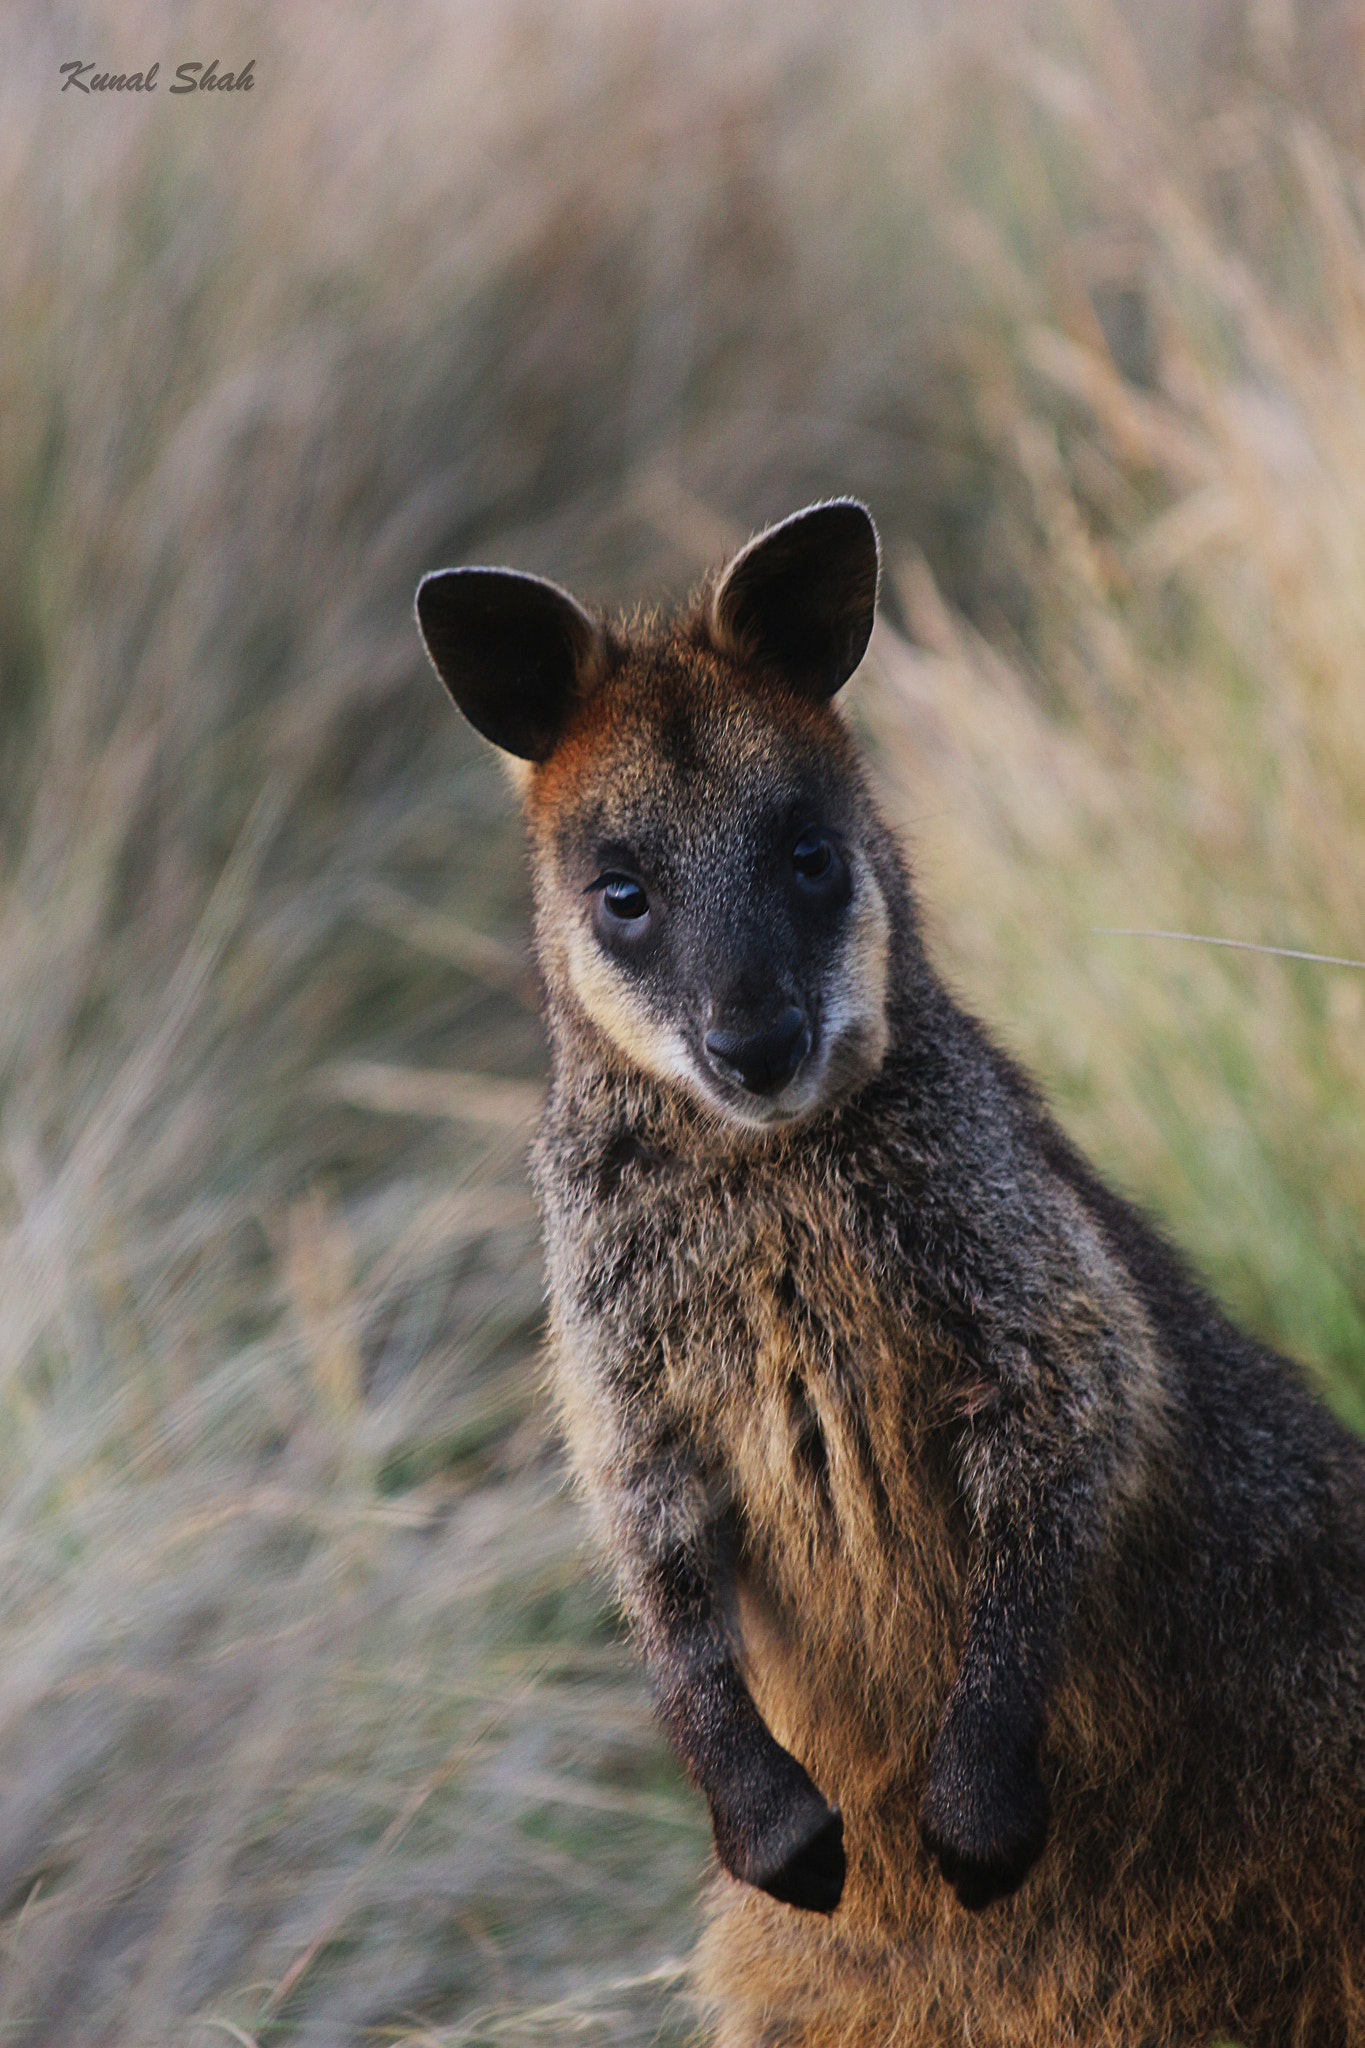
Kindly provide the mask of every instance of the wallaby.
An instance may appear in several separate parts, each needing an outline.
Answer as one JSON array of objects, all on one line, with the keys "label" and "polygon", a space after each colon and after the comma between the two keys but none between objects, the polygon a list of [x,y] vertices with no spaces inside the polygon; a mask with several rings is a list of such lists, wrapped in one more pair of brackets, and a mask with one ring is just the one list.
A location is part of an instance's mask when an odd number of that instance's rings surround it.
[{"label": "wallaby", "polygon": [[867,509],[840,499],[813,506],[757,536],[674,619],[612,624],[540,578],[485,567],[437,571],[419,585],[417,618],[435,668],[473,726],[521,765],[553,1069],[533,1170],[545,1219],[555,1382],[568,1442],[639,1638],[662,1724],[710,1807],[721,1870],[696,1967],[723,2048],[907,2043],[1175,2048],[1232,2035],[1250,2047],[1342,2048],[1365,2041],[1365,1449],[1324,1411],[1292,1366],[1231,1326],[1148,1222],[1099,1183],[1020,1072],[949,995],[925,956],[906,869],[830,701],[861,661],[873,627],[880,550]]}]

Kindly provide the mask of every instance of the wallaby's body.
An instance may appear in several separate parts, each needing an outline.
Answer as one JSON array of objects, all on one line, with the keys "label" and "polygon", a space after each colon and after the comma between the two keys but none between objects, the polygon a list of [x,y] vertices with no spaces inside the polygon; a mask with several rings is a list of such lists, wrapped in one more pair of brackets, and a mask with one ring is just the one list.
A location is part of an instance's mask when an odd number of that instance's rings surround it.
[{"label": "wallaby's body", "polygon": [[947,996],[921,949],[905,874],[828,699],[857,664],[872,626],[877,544],[865,512],[845,502],[814,508],[754,541],[676,623],[628,632],[596,624],[554,587],[501,571],[447,571],[423,582],[418,612],[435,664],[476,726],[523,760],[554,1071],[535,1167],[546,1220],[557,1387],[574,1463],[597,1513],[671,1738],[709,1801],[724,1870],[698,1971],[726,2048],[899,2043],[1178,2047],[1232,2034],[1251,2047],[1346,2048],[1365,2039],[1365,1458],[1280,1361],[1230,1327],[1141,1218],[1097,1184],[1016,1070]]}]

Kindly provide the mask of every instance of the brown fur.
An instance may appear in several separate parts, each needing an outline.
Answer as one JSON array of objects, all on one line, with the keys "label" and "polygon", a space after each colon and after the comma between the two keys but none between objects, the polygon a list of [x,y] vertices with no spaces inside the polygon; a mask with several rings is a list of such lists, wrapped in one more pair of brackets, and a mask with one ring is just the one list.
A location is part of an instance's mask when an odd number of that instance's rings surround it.
[{"label": "brown fur", "polygon": [[[696,1976],[720,2048],[851,2048],[889,2043],[1170,2048],[1232,2034],[1254,2048],[1345,2048],[1365,2041],[1365,1460],[1283,1364],[1229,1327],[1146,1224],[1092,1179],[1018,1073],[944,993],[922,953],[901,860],[867,796],[845,729],[817,692],[786,685],[762,642],[719,633],[707,598],[676,623],[628,636],[602,628],[591,695],[574,697],[527,786],[539,954],[546,977],[554,1079],[535,1163],[547,1232],[556,1394],[569,1446],[637,1626],[665,1721],[712,1804],[723,1860],[755,1880],[718,1876]],[[816,1085],[802,1074],[750,1109],[718,1092],[699,1052],[698,991],[736,987],[752,1010],[765,974],[840,1037]],[[848,907],[806,944],[759,890],[767,790],[819,787],[851,876]],[[647,974],[596,942],[585,898],[600,845],[629,842],[676,937]],[[834,1913],[779,1902],[747,1846],[802,1815],[784,1870],[800,1868],[823,1795],[841,1807],[848,1874]],[[994,1870],[1002,1898],[969,1912],[940,1869]],[[1035,1773],[1048,1835],[1008,1817],[1027,1808]]]}]

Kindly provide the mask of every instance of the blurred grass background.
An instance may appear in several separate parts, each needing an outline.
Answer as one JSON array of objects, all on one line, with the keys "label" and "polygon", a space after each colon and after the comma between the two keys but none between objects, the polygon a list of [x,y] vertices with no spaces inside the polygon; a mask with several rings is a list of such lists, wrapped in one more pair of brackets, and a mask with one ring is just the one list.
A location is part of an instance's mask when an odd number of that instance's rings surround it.
[{"label": "blurred grass background", "polygon": [[[541,1271],[521,1160],[543,1073],[518,825],[496,766],[444,703],[410,623],[418,573],[447,561],[509,561],[606,603],[666,600],[755,526],[823,493],[864,495],[886,546],[885,619],[848,705],[916,867],[941,968],[1041,1078],[1065,1122],[1116,1183],[1154,1209],[1237,1314],[1309,1363],[1339,1413],[1365,1424],[1365,973],[1101,933],[1102,926],[1189,930],[1361,958],[1365,944],[1365,11],[1342,0],[1056,0],[1053,5],[574,0],[495,7],[15,3],[0,25],[0,2028],[20,2044],[660,2042],[690,2037],[683,1971],[710,1849],[703,1817],[651,1728],[631,1654],[589,1560],[537,1393]],[[61,95],[59,63],[163,69],[152,97]],[[252,57],[251,95],[170,97],[176,63]]]}]

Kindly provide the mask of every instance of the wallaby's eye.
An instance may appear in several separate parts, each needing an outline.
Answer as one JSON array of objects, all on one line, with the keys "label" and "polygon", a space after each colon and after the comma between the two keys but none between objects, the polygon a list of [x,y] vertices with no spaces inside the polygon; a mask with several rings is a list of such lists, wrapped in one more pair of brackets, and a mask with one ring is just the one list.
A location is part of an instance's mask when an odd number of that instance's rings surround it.
[{"label": "wallaby's eye", "polygon": [[619,874],[607,874],[590,883],[588,893],[597,893],[606,921],[616,925],[634,925],[646,917],[649,909],[649,899],[643,887],[632,877]]},{"label": "wallaby's eye", "polygon": [[828,840],[815,831],[805,831],[798,839],[791,851],[791,862],[796,873],[803,881],[815,882],[826,876],[831,868],[834,858],[833,850]]},{"label": "wallaby's eye", "polygon": [[644,916],[648,908],[648,900],[642,888],[636,882],[621,878],[608,881],[602,893],[604,904],[613,916],[623,921],[634,921]]}]

